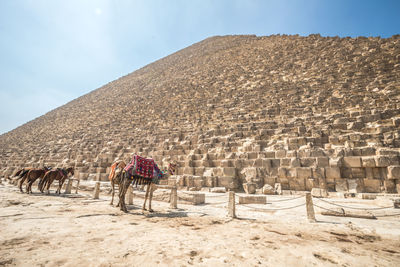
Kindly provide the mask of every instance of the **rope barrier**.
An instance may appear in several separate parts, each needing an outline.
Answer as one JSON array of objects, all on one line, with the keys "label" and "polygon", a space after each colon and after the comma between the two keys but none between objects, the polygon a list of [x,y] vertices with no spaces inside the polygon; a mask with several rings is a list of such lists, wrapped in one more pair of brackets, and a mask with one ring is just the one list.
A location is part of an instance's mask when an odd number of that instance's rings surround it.
[{"label": "rope barrier", "polygon": [[268,200],[267,198],[267,203],[272,203],[281,202],[293,200],[297,199],[304,198],[304,196],[299,196],[299,197],[284,199],[272,201],[268,201]]},{"label": "rope barrier", "polygon": [[[400,213],[396,213],[398,214],[390,214],[380,215],[372,214],[373,216],[378,218],[379,217],[387,217],[400,216]],[[326,208],[323,207],[318,205],[314,204],[314,206],[327,211],[339,214],[343,214],[337,211]]]},{"label": "rope barrier", "polygon": [[251,207],[247,205],[242,205],[244,204],[240,205],[248,208],[249,208],[253,210],[262,211],[272,211],[287,210],[297,208],[305,205],[307,203],[302,203],[302,204],[290,207],[281,208],[271,209],[259,208]]},{"label": "rope barrier", "polygon": [[316,198],[317,200],[325,202],[330,204],[333,205],[345,208],[359,210],[379,210],[393,208],[393,206],[387,207],[370,208],[351,207],[343,205],[338,204],[328,201],[318,198]]}]

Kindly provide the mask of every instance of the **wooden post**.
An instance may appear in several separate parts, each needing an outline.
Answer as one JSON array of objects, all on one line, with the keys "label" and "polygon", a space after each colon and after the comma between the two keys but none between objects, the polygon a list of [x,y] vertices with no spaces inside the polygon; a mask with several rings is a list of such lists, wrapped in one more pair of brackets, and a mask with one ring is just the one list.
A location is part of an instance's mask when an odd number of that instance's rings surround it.
[{"label": "wooden post", "polygon": [[132,186],[129,186],[127,191],[128,195],[127,193],[128,197],[128,203],[129,205],[133,205],[133,190]]},{"label": "wooden post", "polygon": [[177,193],[177,189],[178,188],[174,187],[172,189],[171,187],[170,203],[170,208],[175,209],[177,209],[177,198],[178,200]]},{"label": "wooden post", "polygon": [[228,211],[228,216],[232,218],[236,218],[235,209],[235,192],[231,191],[229,193]]},{"label": "wooden post", "polygon": [[72,180],[73,179],[68,179],[68,184],[67,182],[66,188],[64,194],[71,194]]},{"label": "wooden post", "polygon": [[316,222],[314,210],[312,198],[311,193],[306,193],[306,203],[307,217],[309,222]]},{"label": "wooden post", "polygon": [[94,190],[94,194],[93,198],[95,199],[99,199],[100,187],[100,182],[98,182],[100,181],[96,182]]},{"label": "wooden post", "polygon": [[76,194],[78,194],[79,185],[80,183],[80,179],[78,179],[77,182],[75,193]]}]

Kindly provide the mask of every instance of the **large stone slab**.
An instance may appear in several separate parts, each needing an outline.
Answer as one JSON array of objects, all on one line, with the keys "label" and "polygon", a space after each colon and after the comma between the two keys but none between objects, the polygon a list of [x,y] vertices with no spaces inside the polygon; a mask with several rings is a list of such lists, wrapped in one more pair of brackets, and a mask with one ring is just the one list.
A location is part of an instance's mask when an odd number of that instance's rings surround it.
[{"label": "large stone slab", "polygon": [[266,196],[260,195],[239,195],[239,204],[265,204],[267,203],[267,199]]}]

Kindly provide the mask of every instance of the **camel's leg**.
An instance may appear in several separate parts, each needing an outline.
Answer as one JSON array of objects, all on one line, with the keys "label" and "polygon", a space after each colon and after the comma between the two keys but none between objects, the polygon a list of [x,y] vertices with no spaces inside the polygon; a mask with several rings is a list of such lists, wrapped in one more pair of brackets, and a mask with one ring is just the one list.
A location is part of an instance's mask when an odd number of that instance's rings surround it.
[{"label": "camel's leg", "polygon": [[114,183],[114,179],[111,179],[112,194],[112,197],[110,205],[113,205],[114,196],[115,192]]},{"label": "camel's leg", "polygon": [[149,203],[149,212],[154,212],[154,211],[151,207],[152,200],[153,194],[153,193],[156,189],[155,185],[152,184],[148,186],[151,186],[150,192]]},{"label": "camel's leg", "polygon": [[33,184],[35,180],[33,180],[33,179],[29,181],[28,186],[28,193],[32,193],[32,184]]},{"label": "camel's leg", "polygon": [[63,178],[59,180],[58,194],[61,194],[61,190],[64,183],[66,179],[66,177],[63,177]]},{"label": "camel's leg", "polygon": [[53,181],[53,178],[49,177],[49,178],[46,183],[47,183],[46,186],[47,184],[47,189],[46,187],[47,194],[50,194],[50,190],[49,190],[51,185]]},{"label": "camel's leg", "polygon": [[130,181],[124,177],[122,181],[122,186],[120,196],[120,209],[125,212],[127,212],[127,210],[125,202],[125,197],[128,186],[129,188]]},{"label": "camel's leg", "polygon": [[142,210],[145,211],[146,209],[145,205],[146,207],[146,202],[149,195],[150,188],[150,184],[148,184],[147,187],[146,191],[145,198]]}]

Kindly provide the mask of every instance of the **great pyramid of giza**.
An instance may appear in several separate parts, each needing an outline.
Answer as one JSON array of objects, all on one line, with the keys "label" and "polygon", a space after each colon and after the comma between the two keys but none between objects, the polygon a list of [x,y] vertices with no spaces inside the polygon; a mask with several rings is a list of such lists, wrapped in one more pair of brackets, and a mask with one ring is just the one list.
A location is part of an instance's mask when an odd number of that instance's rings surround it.
[{"label": "great pyramid of giza", "polygon": [[0,136],[0,176],[10,176],[19,166],[75,166],[75,177],[82,179],[106,180],[108,168],[116,158],[127,160],[134,153],[154,158],[160,166],[174,159],[178,164],[177,175],[172,177],[180,186],[195,188],[222,186],[235,190],[252,187],[258,189],[267,184],[281,183],[282,189],[307,190],[318,188],[341,192],[400,192],[400,36],[359,38],[322,37],[318,35],[300,36],[275,35],[266,37],[248,36],[223,36],[211,37],[166,57],[105,85],[7,133]]}]

